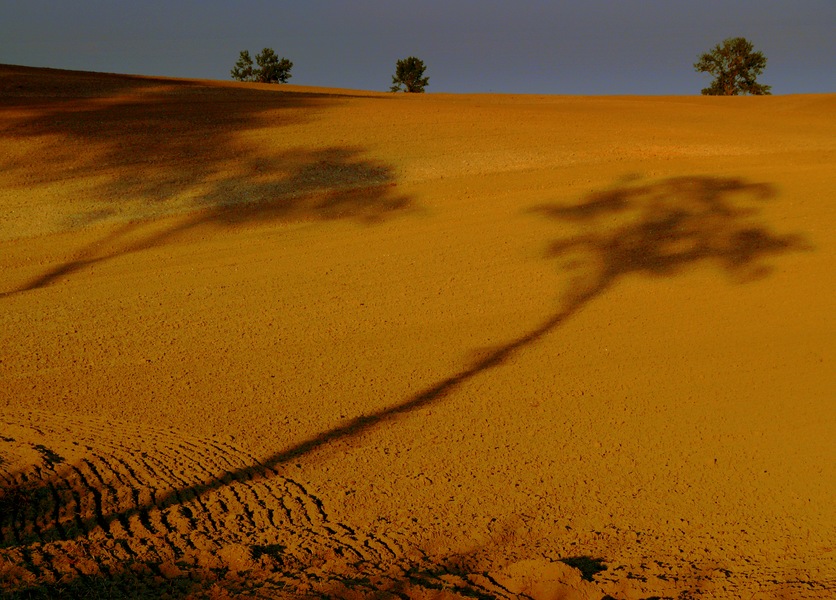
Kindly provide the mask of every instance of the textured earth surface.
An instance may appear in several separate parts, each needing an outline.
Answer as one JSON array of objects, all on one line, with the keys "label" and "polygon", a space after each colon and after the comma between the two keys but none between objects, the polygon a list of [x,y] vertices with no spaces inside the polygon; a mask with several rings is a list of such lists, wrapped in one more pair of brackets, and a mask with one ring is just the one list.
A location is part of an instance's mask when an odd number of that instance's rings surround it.
[{"label": "textured earth surface", "polygon": [[836,96],[710,97],[578,97],[487,95],[412,95],[108,75],[0,66],[0,592],[10,597],[277,598],[758,598],[832,598],[836,592],[836,236]]}]

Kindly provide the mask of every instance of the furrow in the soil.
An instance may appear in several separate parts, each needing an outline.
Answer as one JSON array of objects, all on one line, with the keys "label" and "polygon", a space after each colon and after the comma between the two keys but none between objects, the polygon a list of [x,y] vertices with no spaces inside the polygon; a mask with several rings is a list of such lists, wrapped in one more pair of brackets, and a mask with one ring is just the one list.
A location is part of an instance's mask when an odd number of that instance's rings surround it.
[{"label": "furrow in the soil", "polygon": [[277,471],[264,467],[261,463],[255,456],[248,452],[224,442],[209,440],[206,445],[213,451],[213,455],[224,461],[228,465],[224,468],[239,470],[243,468],[247,468],[254,474],[260,474],[265,476],[278,475]]},{"label": "furrow in the soil", "polygon": [[277,512],[274,508],[266,507],[263,509],[265,510],[267,522],[269,525],[270,530],[278,530],[283,527],[277,521]]},{"label": "furrow in the soil", "polygon": [[137,554],[131,546],[128,540],[123,538],[119,538],[115,540],[116,544],[120,551],[119,553],[114,552],[114,555],[123,562],[127,562],[136,560]]},{"label": "furrow in the soil", "polygon": [[59,491],[52,481],[47,482],[52,500],[52,512],[51,517],[54,530],[59,539],[63,540],[67,539],[67,534],[62,522],[61,513],[61,509],[64,504]]},{"label": "furrow in the soil", "polygon": [[309,494],[303,486],[294,480],[286,479],[285,484],[289,494],[302,506],[302,510],[308,523],[313,526],[314,524],[319,525],[326,523],[328,519],[321,501],[313,495]]},{"label": "furrow in the soil", "polygon": [[362,543],[363,555],[367,561],[378,563],[385,561],[389,558],[388,553],[381,553],[379,549],[373,546],[369,539],[365,539]]},{"label": "furrow in the soil", "polygon": [[347,550],[359,560],[365,562],[376,561],[379,557],[378,552],[368,545],[367,540],[358,539],[353,530],[340,524],[332,524],[327,522],[320,523],[312,523],[301,530],[302,535],[316,544],[329,548],[340,556],[344,556]]},{"label": "furrow in the soil", "polygon": [[248,522],[252,522],[252,511],[245,500],[240,496],[239,489],[246,487],[245,479],[243,478],[230,478],[225,485],[217,489],[214,493],[223,495],[230,510],[238,515],[242,515]]},{"label": "furrow in the soil", "polygon": [[148,511],[148,520],[152,525],[157,534],[155,539],[162,543],[164,546],[158,549],[162,552],[173,557],[179,557],[181,550],[174,542],[173,538],[177,537],[173,528],[167,520],[165,511],[158,508],[153,508]]},{"label": "furrow in the soil", "polygon": [[207,466],[207,472],[213,474],[221,473],[233,470],[238,470],[248,464],[252,464],[246,455],[228,445],[222,445],[210,440],[204,443],[193,442],[184,440],[180,443],[185,447],[190,448],[197,456],[197,464]]},{"label": "furrow in the soil", "polygon": [[66,573],[75,574],[77,571],[70,565],[61,567],[55,566],[63,556],[59,554],[55,555],[49,552],[44,546],[33,549],[30,555],[31,564],[35,566],[42,574],[43,579],[50,581],[55,581],[60,580]]},{"label": "furrow in the soil", "polygon": [[[148,508],[143,507],[137,511],[136,518],[140,526],[152,536],[155,536],[159,534],[159,528],[152,523],[151,513],[156,511],[156,507]],[[134,522],[133,518],[131,518],[132,529],[138,529]]]},{"label": "furrow in the soil", "polygon": [[177,460],[175,456],[163,452],[160,448],[155,447],[152,451],[140,453],[147,465],[154,464],[152,471],[156,477],[157,486],[162,488],[162,483],[169,487],[171,492],[178,489],[188,488],[198,482],[194,477],[187,479],[181,476],[176,467]]},{"label": "furrow in the soil", "polygon": [[[179,476],[156,454],[142,453],[143,463],[149,472],[157,475],[156,481],[160,484],[167,483],[169,489],[163,489],[160,495],[161,501],[165,506],[159,506],[163,508],[180,506],[190,503],[201,513],[207,515],[211,529],[216,532],[218,528],[216,519],[212,516],[203,494],[193,491],[200,488],[203,482],[193,477],[187,480]],[[157,498],[153,498],[153,504],[157,504]]]},{"label": "furrow in the soil", "polygon": [[36,577],[41,577],[42,571],[33,559],[33,554],[31,548],[27,546],[22,546],[20,550],[22,560],[21,565],[29,571],[33,573]]},{"label": "furrow in the soil", "polygon": [[262,527],[270,527],[276,529],[285,529],[292,526],[291,522],[286,519],[281,519],[282,516],[287,516],[280,493],[285,490],[283,487],[277,488],[276,481],[272,480],[270,481],[262,480],[252,484],[249,489],[257,506],[261,509],[258,513]]},{"label": "furrow in the soil", "polygon": [[145,547],[148,552],[150,560],[144,559],[149,565],[154,564],[161,564],[163,563],[172,564],[182,556],[182,550],[172,541],[172,536],[161,534],[150,540],[149,545]]},{"label": "furrow in the soil", "polygon": [[144,554],[146,548],[155,544],[158,534],[154,529],[150,522],[150,518],[147,514],[147,511],[140,511],[128,517],[128,526],[126,529],[130,534],[118,540],[127,544],[135,554],[140,555]]},{"label": "furrow in the soil", "polygon": [[[152,457],[147,457],[149,461],[156,461],[158,472],[165,472],[167,481],[174,482],[173,488],[164,495],[164,506],[181,505],[189,501],[195,501],[200,510],[208,514],[212,512],[207,505],[206,496],[206,490],[217,487],[224,492],[233,480],[229,474],[225,475],[225,485],[220,486],[216,484],[206,487],[210,483],[214,483],[214,479],[218,475],[201,468],[193,468],[187,475],[182,469],[179,473],[170,468],[164,458],[172,459],[161,452]],[[212,515],[211,520],[213,529],[217,529],[216,517]],[[225,491],[225,500],[229,501],[236,498]],[[225,513],[229,511],[229,507],[224,507],[221,512]],[[195,471],[202,473],[204,477],[199,477]],[[199,465],[200,460],[194,462]]]},{"label": "furrow in the soil", "polygon": [[132,469],[128,468],[125,462],[120,459],[112,458],[111,463],[119,465],[123,473],[119,480],[120,484],[115,491],[114,502],[105,509],[108,511],[107,518],[113,529],[114,523],[118,522],[124,530],[127,537],[133,537],[136,528],[133,524],[137,523],[141,527],[137,518],[131,518],[145,507],[153,505],[151,492],[139,481],[134,477]]},{"label": "furrow in the soil", "polygon": [[467,574],[462,576],[462,579],[465,583],[465,590],[468,590],[468,594],[475,593],[494,600],[501,599],[537,600],[528,594],[522,593],[515,593],[503,586],[495,584],[494,579],[489,579],[482,574],[479,579],[483,578],[491,584],[489,588],[480,581],[475,581],[473,575]]},{"label": "furrow in the soil", "polygon": [[268,529],[272,527],[270,523],[266,504],[262,496],[264,486],[259,483],[255,483],[251,481],[245,484],[241,484],[236,491],[239,496],[247,517],[256,531]]},{"label": "furrow in the soil", "polygon": [[[43,486],[45,497],[35,502],[41,536],[56,564],[55,574],[45,574],[41,553],[28,548],[28,565],[43,577],[59,577],[97,569],[104,571],[127,562],[158,564],[180,560],[201,562],[200,556],[215,556],[218,548],[231,542],[248,544],[257,539],[285,546],[281,562],[287,568],[335,558],[342,563],[379,565],[395,561],[400,552],[387,540],[358,536],[349,526],[330,522],[323,503],[301,483],[282,476],[277,469],[262,466],[254,456],[223,442],[194,440],[171,431],[144,430],[126,425],[101,424],[84,420],[58,423],[45,418],[42,430],[57,439],[74,438],[72,446],[54,448],[55,453],[77,458],[59,474],[48,461],[42,470],[28,475]],[[8,516],[0,520],[4,538],[25,538],[22,528],[32,529],[32,516],[17,515],[16,533]],[[298,577],[288,575],[287,585],[298,585]]]},{"label": "furrow in the soil", "polygon": [[205,524],[206,516],[202,515],[200,522],[194,518],[194,514],[189,506],[185,505],[169,507],[166,511],[170,522],[176,524],[177,530],[177,534],[182,540],[181,546],[185,548],[187,552],[203,550],[215,546],[219,532],[213,529],[209,529]]},{"label": "furrow in the soil", "polygon": [[148,481],[145,487],[151,495],[150,501],[155,503],[157,493],[161,483],[164,484],[165,480],[160,477],[158,462],[154,459],[152,455],[144,451],[139,451],[135,454],[134,461],[136,466],[135,471],[142,473],[142,478]]},{"label": "furrow in the soil", "polygon": [[171,473],[178,474],[183,481],[187,480],[200,481],[210,480],[217,476],[217,472],[207,468],[206,464],[209,460],[209,455],[204,452],[199,452],[180,442],[168,439],[156,439],[153,446],[155,454],[168,465]]},{"label": "furrow in the soil", "polygon": [[57,476],[50,481],[54,503],[52,516],[55,528],[63,532],[61,539],[68,539],[80,533],[86,533],[87,529],[82,518],[82,511],[81,496],[71,481],[72,473],[68,470],[65,475]]},{"label": "furrow in the soil", "polygon": [[115,453],[108,457],[115,475],[121,473],[120,479],[123,483],[123,487],[117,493],[118,502],[113,508],[114,512],[130,512],[154,505],[160,480],[157,469],[144,458],[145,454],[137,449],[129,450],[121,447],[119,454],[124,454],[124,458]]},{"label": "furrow in the soil", "polygon": [[510,590],[505,586],[501,584],[488,572],[484,572],[481,576],[483,577],[493,586],[494,590],[499,590],[501,596],[505,598],[514,598],[519,597]]},{"label": "furrow in the soil", "polygon": [[180,558],[194,548],[193,544],[189,544],[188,540],[178,528],[172,523],[170,517],[177,512],[165,510],[160,512],[160,521],[166,529],[166,531],[163,536],[166,542],[171,548],[176,558]]},{"label": "furrow in the soil", "polygon": [[212,494],[212,500],[210,514],[217,524],[218,528],[218,533],[224,540],[229,542],[238,540],[255,532],[252,523],[247,521],[245,517],[238,509],[237,503],[231,504],[231,495],[224,493]]},{"label": "furrow in the soil", "polygon": [[88,504],[88,509],[82,513],[82,519],[92,519],[103,531],[107,532],[109,528],[104,516],[102,501],[102,494],[95,481],[91,481],[91,477],[85,474],[83,469],[76,466],[71,466],[72,471],[77,475],[77,479],[81,485],[82,489],[80,492],[82,497],[89,499]]},{"label": "furrow in the soil", "polygon": [[49,551],[55,549],[55,545],[45,545],[38,548],[32,556],[33,563],[37,563],[38,567],[49,572],[49,579],[56,581],[60,579],[68,573],[74,575],[78,573],[66,559],[65,553],[56,553]]},{"label": "furrow in the soil", "polygon": [[198,514],[200,518],[201,528],[211,534],[217,534],[221,528],[207,501],[201,497],[197,497],[192,503],[190,508],[191,516],[188,517],[193,524],[198,524],[198,519],[193,515]]},{"label": "furrow in the soil", "polygon": [[194,548],[193,544],[189,541],[189,536],[195,532],[195,521],[186,517],[185,512],[186,504],[169,507],[162,511],[165,518],[165,523],[170,527],[172,532],[184,540],[186,548]]},{"label": "furrow in the soil", "polygon": [[[151,505],[145,504],[144,508],[150,509],[152,505],[158,508],[164,508],[183,504],[184,500],[181,490],[188,489],[194,487],[194,482],[182,479],[173,472],[158,456],[143,452],[141,455],[144,463],[150,472],[157,474],[156,482],[159,487],[152,489]],[[198,499],[199,504],[203,501]]]},{"label": "furrow in the soil", "polygon": [[389,560],[397,558],[400,555],[382,538],[373,536],[369,536],[365,543],[368,548],[377,547],[376,551],[381,560]]},{"label": "furrow in the soil", "polygon": [[[118,514],[121,508],[120,498],[116,487],[110,483],[113,479],[117,478],[114,472],[107,462],[100,462],[100,468],[93,462],[89,459],[85,459],[81,462],[88,469],[95,479],[90,481],[99,490],[98,494],[94,494],[94,499],[98,497],[97,510],[97,520],[102,526],[105,531],[109,530],[107,516],[114,513]],[[103,477],[102,473],[106,468],[106,474],[112,475],[112,477]]]},{"label": "furrow in the soil", "polygon": [[130,530],[130,524],[127,518],[123,519],[116,519],[111,521],[109,525],[109,536],[113,541],[128,540],[134,537],[134,532]]},{"label": "furrow in the soil", "polygon": [[288,489],[287,482],[285,478],[274,473],[269,474],[263,474],[250,478],[248,482],[248,489],[253,496],[254,500],[262,509],[266,509],[270,506],[280,506],[282,514],[285,514],[290,525],[294,524],[290,511],[290,507],[287,505],[286,500],[294,495],[295,490]]},{"label": "furrow in the soil", "polygon": [[330,553],[348,560],[354,560],[367,563],[373,562],[376,558],[376,554],[370,554],[360,541],[356,539],[336,537],[330,533],[332,530],[321,528],[305,528],[297,533],[299,539],[305,540],[304,547],[312,549],[312,554],[326,554]]},{"label": "furrow in the soil", "polygon": [[236,540],[251,534],[256,531],[256,526],[252,511],[233,490],[227,488],[221,493],[224,497],[227,510],[224,516],[226,525],[226,530],[224,534],[225,539],[230,540]]},{"label": "furrow in the soil", "polygon": [[396,537],[392,537],[388,536],[381,536],[379,539],[389,547],[395,557],[402,557],[407,554],[406,550]]},{"label": "furrow in the soil", "polygon": [[299,496],[292,493],[292,490],[288,489],[288,493],[280,499],[286,511],[291,522],[294,526],[308,528],[320,528],[321,522],[313,520],[309,504],[307,504]]},{"label": "furrow in the soil", "polygon": [[25,510],[25,489],[21,487],[21,483],[15,482],[10,487],[3,490],[4,494],[0,506],[4,515],[4,521],[7,525],[3,532],[3,541],[4,545],[13,544],[21,544],[25,533],[25,523],[24,518],[21,513]]},{"label": "furrow in the soil", "polygon": [[92,465],[98,463],[99,467],[94,467],[98,473],[106,472],[111,475],[106,483],[103,479],[103,482],[111,493],[105,509],[111,513],[120,513],[136,506],[134,502],[134,490],[144,485],[137,479],[135,471],[121,458],[115,454],[105,456],[97,452],[91,452],[88,459]]},{"label": "furrow in the soil", "polygon": [[42,525],[49,527],[45,513],[51,513],[51,496],[38,479],[33,477],[28,483],[23,499],[23,504],[19,512],[20,518],[20,529],[25,540],[44,542],[44,531]]},{"label": "furrow in the soil", "polygon": [[13,472],[5,470],[0,470],[0,489],[5,489],[11,486],[14,479]]},{"label": "furrow in the soil", "polygon": [[90,529],[90,524],[86,522],[85,515],[89,513],[85,510],[85,502],[82,500],[87,497],[80,493],[73,484],[66,480],[64,480],[66,484],[66,488],[71,499],[67,504],[68,508],[71,513],[71,521],[75,530],[75,535],[87,535]]},{"label": "furrow in the soil", "polygon": [[[135,468],[126,460],[119,455],[124,454],[131,456],[133,454],[123,448],[122,452],[109,455],[112,470],[126,490],[137,488],[145,487],[148,483],[142,479]],[[100,460],[104,461],[104,458],[94,455]]]},{"label": "furrow in the soil", "polygon": [[0,499],[0,548],[13,544],[14,535],[10,520],[11,516],[11,512],[7,506]]},{"label": "furrow in the soil", "polygon": [[288,504],[288,497],[279,495],[276,499],[277,501],[277,510],[274,511],[274,520],[279,519],[282,523],[286,523],[291,529],[298,525],[294,518],[290,507]]},{"label": "furrow in the soil", "polygon": [[[442,585],[449,592],[483,600],[496,600],[497,596],[482,590],[479,586],[474,586],[467,580],[456,574],[444,572],[446,573],[418,574],[412,574],[408,575],[409,581],[418,587],[427,591],[436,590]],[[524,594],[516,597],[528,600],[534,600]],[[439,576],[444,576],[443,580],[439,581]]]},{"label": "furrow in the soil", "polygon": [[50,531],[54,529],[54,517],[58,506],[56,506],[56,494],[53,493],[54,487],[52,483],[59,475],[52,464],[46,464],[44,469],[39,465],[35,465],[32,474],[34,481],[37,481],[30,496],[32,500],[40,505],[36,511],[36,520],[40,519],[43,524],[41,527],[46,532],[48,537]]}]

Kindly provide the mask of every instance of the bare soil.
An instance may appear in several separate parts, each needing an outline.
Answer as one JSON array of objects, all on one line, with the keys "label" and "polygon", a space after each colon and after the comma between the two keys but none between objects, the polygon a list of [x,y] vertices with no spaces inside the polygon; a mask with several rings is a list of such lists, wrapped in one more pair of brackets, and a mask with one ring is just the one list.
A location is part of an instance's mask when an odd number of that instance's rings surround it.
[{"label": "bare soil", "polygon": [[314,598],[832,598],[836,592],[836,296],[833,292],[836,263],[836,95],[756,97],[563,97],[518,95],[411,95],[122,76],[0,66],[0,591],[13,597]]}]

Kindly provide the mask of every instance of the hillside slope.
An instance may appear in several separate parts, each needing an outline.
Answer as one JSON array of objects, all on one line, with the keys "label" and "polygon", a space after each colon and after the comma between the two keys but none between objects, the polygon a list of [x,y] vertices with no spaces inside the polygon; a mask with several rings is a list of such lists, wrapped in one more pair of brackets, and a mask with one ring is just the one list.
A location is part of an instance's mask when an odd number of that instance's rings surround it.
[{"label": "hillside slope", "polygon": [[159,596],[503,598],[701,597],[830,598],[836,590],[836,347],[835,254],[836,97],[594,97],[411,95],[122,76],[0,66],[0,567],[0,588],[8,592]]}]

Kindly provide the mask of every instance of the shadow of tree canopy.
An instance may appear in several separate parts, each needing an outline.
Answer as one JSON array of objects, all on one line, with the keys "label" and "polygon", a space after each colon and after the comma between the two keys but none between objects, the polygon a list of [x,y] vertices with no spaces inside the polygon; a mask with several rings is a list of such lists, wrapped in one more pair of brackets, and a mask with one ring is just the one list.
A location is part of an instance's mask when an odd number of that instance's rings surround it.
[{"label": "shadow of tree canopy", "polygon": [[[308,121],[318,112],[346,101],[347,96],[283,91],[274,87],[230,85],[219,82],[211,85],[195,81],[0,66],[0,106],[6,112],[0,138],[11,140],[40,139],[38,158],[45,166],[38,171],[30,156],[20,156],[11,149],[0,158],[0,165],[6,173],[17,173],[20,186],[85,177],[85,188],[115,204],[125,197],[137,197],[149,202],[165,202],[173,195],[215,180],[216,174],[229,171],[235,176],[257,176],[263,181],[269,174],[258,171],[276,164],[261,164],[248,153],[250,147],[237,141],[241,134],[263,128],[277,129],[289,125]],[[243,158],[241,167],[234,164]],[[101,182],[95,178],[104,173]]]},{"label": "shadow of tree canopy", "polygon": [[701,177],[676,177],[661,182],[638,185],[628,185],[590,195],[578,204],[551,204],[535,207],[532,212],[578,228],[580,232],[573,236],[554,241],[547,252],[548,257],[566,259],[568,268],[580,272],[574,283],[573,296],[584,298],[606,288],[625,275],[638,274],[654,277],[671,277],[687,267],[706,261],[712,262],[738,281],[757,279],[768,274],[769,266],[763,261],[766,257],[791,250],[808,248],[799,235],[777,235],[757,221],[758,205],[775,197],[775,190],[767,184],[754,184],[731,178]]},{"label": "shadow of tree canopy", "polygon": [[[467,382],[515,358],[521,351],[543,339],[576,313],[618,283],[626,275],[672,278],[688,267],[705,263],[715,266],[739,283],[769,275],[769,260],[791,251],[810,250],[800,234],[779,234],[758,218],[760,204],[775,198],[775,190],[767,184],[717,177],[678,177],[656,182],[623,184],[605,191],[588,195],[577,203],[550,203],[533,208],[530,213],[556,222],[564,233],[569,225],[578,230],[547,245],[545,257],[565,263],[561,268],[572,274],[570,287],[557,307],[536,327],[481,355],[481,359],[390,407],[326,431],[294,446],[283,448],[244,467],[169,492],[156,494],[152,503],[143,502],[137,494],[114,510],[74,516],[75,523],[51,522],[51,515],[59,512],[50,502],[51,482],[29,481],[27,494],[38,494],[42,499],[34,508],[16,509],[9,491],[4,494],[5,509],[17,529],[4,534],[13,546],[32,543],[26,522],[43,522],[37,538],[73,539],[72,530],[86,537],[93,531],[110,532],[114,523],[127,523],[131,517],[147,515],[149,511],[173,509],[239,482],[276,477],[288,463],[316,451],[323,451],[333,442],[362,435],[384,426],[394,426],[397,420],[414,411],[439,402]],[[430,578],[423,587],[432,587],[438,580]],[[431,567],[421,573],[432,573]]]},{"label": "shadow of tree canopy", "polygon": [[[81,212],[71,215],[65,225],[72,228],[110,220],[118,226],[99,241],[77,251],[76,258],[34,279],[15,292],[43,287],[85,265],[166,243],[181,233],[202,226],[228,227],[270,221],[351,219],[372,224],[411,207],[411,199],[398,193],[392,166],[366,156],[362,146],[296,147],[282,143],[265,145],[248,139],[281,135],[282,127],[312,119],[318,113],[347,100],[348,95],[287,92],[268,86],[246,86],[14,67],[0,67],[0,105],[6,112],[0,131],[0,140],[10,141],[9,152],[0,155],[0,166],[11,185],[27,190],[53,184],[78,186],[84,196]],[[145,227],[147,219],[180,214],[189,215],[163,232]],[[36,145],[38,154],[33,165],[32,144]],[[387,101],[383,97],[366,96],[373,101]],[[122,246],[115,252],[103,248]]]},{"label": "shadow of tree canopy", "polygon": [[276,164],[276,174],[287,162],[296,162],[298,170],[260,182],[247,181],[242,184],[237,178],[217,183],[201,200],[198,208],[161,230],[148,221],[132,221],[115,227],[100,239],[76,251],[74,258],[49,270],[12,292],[0,293],[0,297],[48,286],[58,279],[91,265],[124,255],[154,248],[173,241],[180,235],[204,226],[227,228],[248,224],[295,221],[327,221],[349,219],[371,225],[396,214],[410,212],[413,202],[406,196],[395,193],[394,177],[390,168],[382,164],[359,159],[357,150],[345,148],[332,148],[326,150],[286,153],[280,158],[272,159],[265,164]]}]

